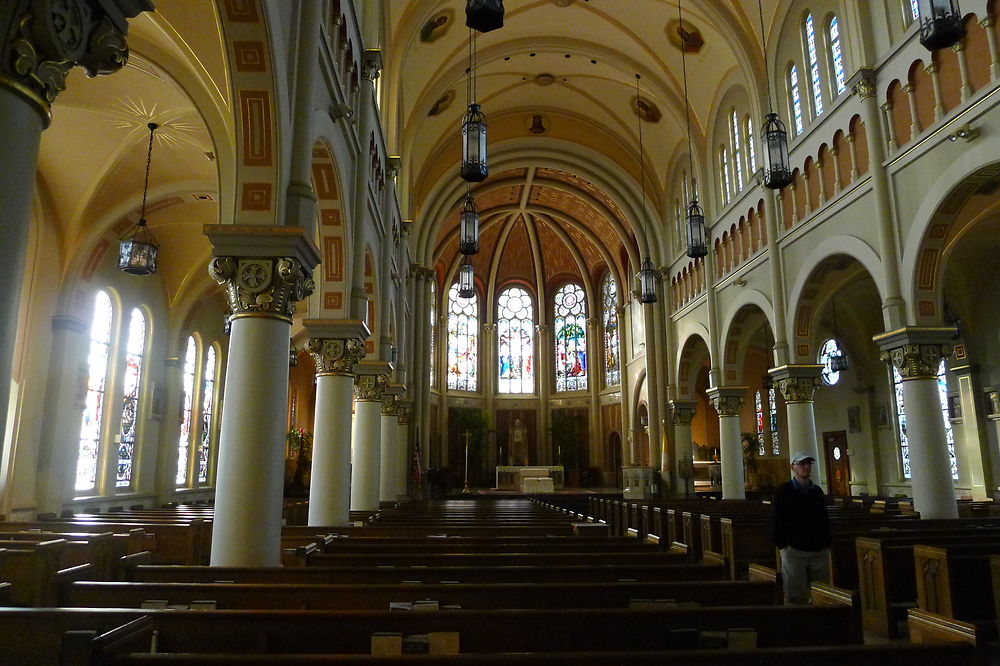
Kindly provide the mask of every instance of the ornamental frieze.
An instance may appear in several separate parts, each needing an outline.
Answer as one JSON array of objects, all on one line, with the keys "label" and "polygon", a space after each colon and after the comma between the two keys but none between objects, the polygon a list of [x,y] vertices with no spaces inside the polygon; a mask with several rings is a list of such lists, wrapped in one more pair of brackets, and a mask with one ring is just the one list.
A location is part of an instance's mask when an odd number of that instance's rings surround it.
[{"label": "ornamental frieze", "polygon": [[358,338],[337,339],[323,338],[310,338],[305,346],[315,361],[317,374],[335,373],[346,374],[353,374],[354,367],[365,355],[364,342]]},{"label": "ornamental frieze", "polygon": [[314,291],[314,283],[311,276],[297,259],[288,257],[270,258],[243,258],[222,256],[213,259],[209,267],[209,273],[218,283],[226,287],[229,304],[234,316],[251,314],[269,316],[290,321],[294,311],[296,302],[302,300]]}]

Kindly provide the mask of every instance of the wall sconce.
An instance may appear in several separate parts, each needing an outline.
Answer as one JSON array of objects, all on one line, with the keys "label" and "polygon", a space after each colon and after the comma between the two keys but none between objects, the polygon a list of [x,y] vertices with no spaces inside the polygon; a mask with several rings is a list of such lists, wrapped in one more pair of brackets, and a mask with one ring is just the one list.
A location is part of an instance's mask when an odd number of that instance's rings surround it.
[{"label": "wall sconce", "polygon": [[979,136],[980,132],[980,128],[973,128],[970,124],[966,124],[959,127],[952,133],[947,136],[948,140],[954,142],[960,139],[967,142],[971,141]]},{"label": "wall sconce", "polygon": [[741,287],[745,286],[747,284],[745,279],[743,277],[739,277],[735,279],[730,283],[734,286]]}]

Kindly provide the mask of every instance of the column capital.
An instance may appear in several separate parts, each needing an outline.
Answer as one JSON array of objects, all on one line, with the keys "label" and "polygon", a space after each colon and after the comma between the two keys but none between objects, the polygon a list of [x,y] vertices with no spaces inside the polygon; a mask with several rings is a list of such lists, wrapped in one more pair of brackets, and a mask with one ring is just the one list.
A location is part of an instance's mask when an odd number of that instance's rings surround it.
[{"label": "column capital", "polygon": [[363,77],[368,81],[373,82],[379,78],[383,63],[381,50],[377,48],[367,48],[364,53],[361,64]]},{"label": "column capital", "polygon": [[852,78],[850,82],[852,93],[858,95],[862,101],[871,98],[875,96],[875,75],[873,70],[869,69],[860,69]]},{"label": "column capital", "polygon": [[296,302],[304,299],[314,291],[314,283],[308,270],[294,257],[253,257],[217,256],[210,262],[209,273],[215,281],[226,287],[229,307],[232,313],[231,320],[246,317],[266,317],[291,322]]},{"label": "column capital", "polygon": [[707,389],[706,393],[713,407],[718,413],[720,417],[735,417],[739,416],[744,400],[745,394],[750,388],[746,386],[726,386]]},{"label": "column capital", "polygon": [[825,366],[820,364],[789,364],[771,369],[767,372],[774,380],[786,403],[795,403],[812,402],[815,389],[823,385],[821,374]]},{"label": "column capital", "polygon": [[984,18],[978,23],[984,28],[992,28],[994,24],[994,19],[992,15],[987,14],[985,18]]},{"label": "column capital", "polygon": [[400,400],[398,404],[398,412],[397,423],[400,425],[407,425],[410,423],[410,419],[414,409],[414,400]]},{"label": "column capital", "polygon": [[936,62],[932,62],[924,68],[926,73],[930,74],[934,74],[939,72],[939,66]]},{"label": "column capital", "polygon": [[369,335],[368,327],[362,320],[304,320],[304,325],[310,336],[305,347],[313,357],[318,375],[353,375],[354,367],[365,355],[364,343]]},{"label": "column capital", "polygon": [[668,402],[671,412],[674,425],[679,425],[690,426],[696,413],[698,403],[695,401],[688,401],[670,400]]},{"label": "column capital", "polygon": [[914,90],[914,86],[910,83],[909,82],[907,83],[901,87],[902,92],[906,93],[908,95],[912,94]]},{"label": "column capital", "polygon": [[928,379],[936,377],[941,359],[950,357],[953,351],[953,340],[958,331],[955,327],[906,327],[874,336],[873,341],[879,346],[881,360],[889,362],[900,374],[904,381],[912,379]]},{"label": "column capital", "polygon": [[388,384],[385,389],[382,396],[382,408],[381,412],[382,416],[394,416],[398,418],[403,396],[405,393],[405,386],[401,384]]},{"label": "column capital", "polygon": [[392,364],[385,361],[361,361],[354,366],[356,375],[354,389],[355,399],[359,401],[381,402],[385,391],[389,384],[388,377],[392,370]]},{"label": "column capital", "polygon": [[154,8],[150,0],[105,0],[95,3],[78,0],[65,0],[61,2],[43,2],[39,0],[8,0],[0,5],[0,29],[6,40],[3,59],[0,63],[0,87],[12,90],[26,99],[37,109],[47,127],[51,119],[50,105],[65,87],[67,74],[74,66],[82,66],[90,77],[114,73],[125,66],[129,54],[126,38],[129,19]]},{"label": "column capital", "polygon": [[485,322],[483,325],[484,332],[491,334],[495,331],[496,327],[497,326],[495,322]]},{"label": "column capital", "polygon": [[968,41],[964,38],[957,41],[951,48],[955,53],[959,53],[965,50],[967,42]]},{"label": "column capital", "polygon": [[985,387],[983,390],[988,402],[989,413],[987,414],[987,418],[992,421],[1000,421],[1000,388],[996,387]]}]

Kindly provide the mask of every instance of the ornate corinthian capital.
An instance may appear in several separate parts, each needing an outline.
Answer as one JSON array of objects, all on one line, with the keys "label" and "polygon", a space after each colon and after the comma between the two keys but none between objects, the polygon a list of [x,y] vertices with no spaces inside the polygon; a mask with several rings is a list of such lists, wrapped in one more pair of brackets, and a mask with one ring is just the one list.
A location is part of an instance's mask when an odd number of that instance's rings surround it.
[{"label": "ornate corinthian capital", "polygon": [[862,101],[875,96],[875,81],[874,72],[869,69],[863,69],[856,75],[856,79],[853,83],[852,88],[852,92],[857,95]]},{"label": "ornate corinthian capital", "polygon": [[739,417],[744,400],[744,396],[749,387],[744,386],[737,387],[718,387],[707,390],[708,398],[720,417]]},{"label": "ornate corinthian capital", "polygon": [[386,375],[382,374],[359,374],[355,380],[354,390],[355,398],[359,400],[381,402],[383,398],[384,392],[388,384],[388,379]]},{"label": "ornate corinthian capital", "polygon": [[825,366],[818,364],[790,364],[771,369],[768,373],[774,380],[786,403],[794,403],[811,402],[816,388],[822,386],[822,372]]},{"label": "ornate corinthian capital", "polygon": [[235,317],[251,315],[272,317],[290,322],[294,313],[295,303],[312,293],[315,286],[310,274],[297,259],[289,257],[245,257],[219,256],[212,260],[209,267],[209,273],[218,283],[226,287],[229,305]]},{"label": "ornate corinthian capital", "polygon": [[365,349],[363,340],[356,338],[341,339],[319,338],[309,338],[306,348],[314,359],[317,374],[340,374],[353,375],[354,367],[365,355]]},{"label": "ornate corinthian capital", "polygon": [[391,394],[383,393],[382,398],[381,416],[396,416],[398,421],[399,411],[399,400],[398,396]]},{"label": "ornate corinthian capital", "polygon": [[127,19],[154,8],[149,0],[110,0],[98,3],[85,0],[7,0],[0,4],[0,28],[5,39],[0,51],[0,86],[19,92],[31,101],[48,122],[51,104],[65,87],[66,75],[75,66],[83,66],[89,76],[113,73],[122,68],[128,60],[128,48],[126,43]]},{"label": "ornate corinthian capital", "polygon": [[908,327],[872,337],[881,349],[880,356],[881,360],[891,363],[904,380],[919,379],[936,378],[941,359],[950,357],[953,351],[953,339],[958,331],[953,327]]},{"label": "ornate corinthian capital", "polygon": [[675,425],[690,426],[696,413],[697,407],[697,402],[693,401],[677,401],[671,400],[669,403],[671,411],[673,423]]}]

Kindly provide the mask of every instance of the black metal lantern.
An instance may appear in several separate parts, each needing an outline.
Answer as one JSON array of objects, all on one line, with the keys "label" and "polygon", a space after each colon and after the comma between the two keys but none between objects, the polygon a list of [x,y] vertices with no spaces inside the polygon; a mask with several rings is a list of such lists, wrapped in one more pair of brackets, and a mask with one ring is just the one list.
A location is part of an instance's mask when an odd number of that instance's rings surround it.
[{"label": "black metal lantern", "polygon": [[646,257],[641,263],[637,278],[639,289],[639,301],[644,304],[657,302],[656,287],[656,273],[650,258]]},{"label": "black metal lantern", "polygon": [[474,102],[468,105],[468,110],[463,119],[462,126],[463,152],[461,170],[461,177],[467,182],[481,182],[488,176],[487,157],[487,120],[478,103]]},{"label": "black metal lantern", "polygon": [[920,0],[918,4],[919,14],[920,36],[919,40],[924,47],[931,51],[951,47],[966,36],[966,32],[958,0]]},{"label": "black metal lantern", "polygon": [[849,363],[847,355],[841,350],[838,351],[841,353],[829,356],[829,367],[832,372],[841,372],[846,371],[849,367]]},{"label": "black metal lantern", "polygon": [[687,237],[687,256],[694,258],[701,258],[706,256],[708,252],[706,235],[705,218],[703,210],[698,203],[697,199],[693,199],[688,205],[686,217]]},{"label": "black metal lantern", "polygon": [[462,254],[467,255],[477,254],[479,250],[479,228],[480,220],[478,210],[470,192],[466,198],[460,216],[460,236],[459,249]]},{"label": "black metal lantern", "polygon": [[767,114],[761,135],[763,151],[763,168],[761,178],[761,184],[765,187],[771,189],[781,189],[791,184],[793,179],[790,164],[787,133],[783,124],[779,119],[776,113],[772,112]]},{"label": "black metal lantern", "polygon": [[484,33],[503,27],[504,12],[503,0],[467,0],[466,13],[466,26]]},{"label": "black metal lantern", "polygon": [[147,126],[150,130],[145,173],[145,180],[140,218],[137,223],[120,241],[118,264],[118,269],[124,272],[135,275],[150,275],[157,271],[158,246],[148,226],[145,216],[153,140],[153,135],[158,125],[150,122]]},{"label": "black metal lantern", "polygon": [[467,299],[471,298],[475,295],[474,286],[474,274],[473,267],[467,255],[463,260],[459,268],[458,275],[458,297]]}]

